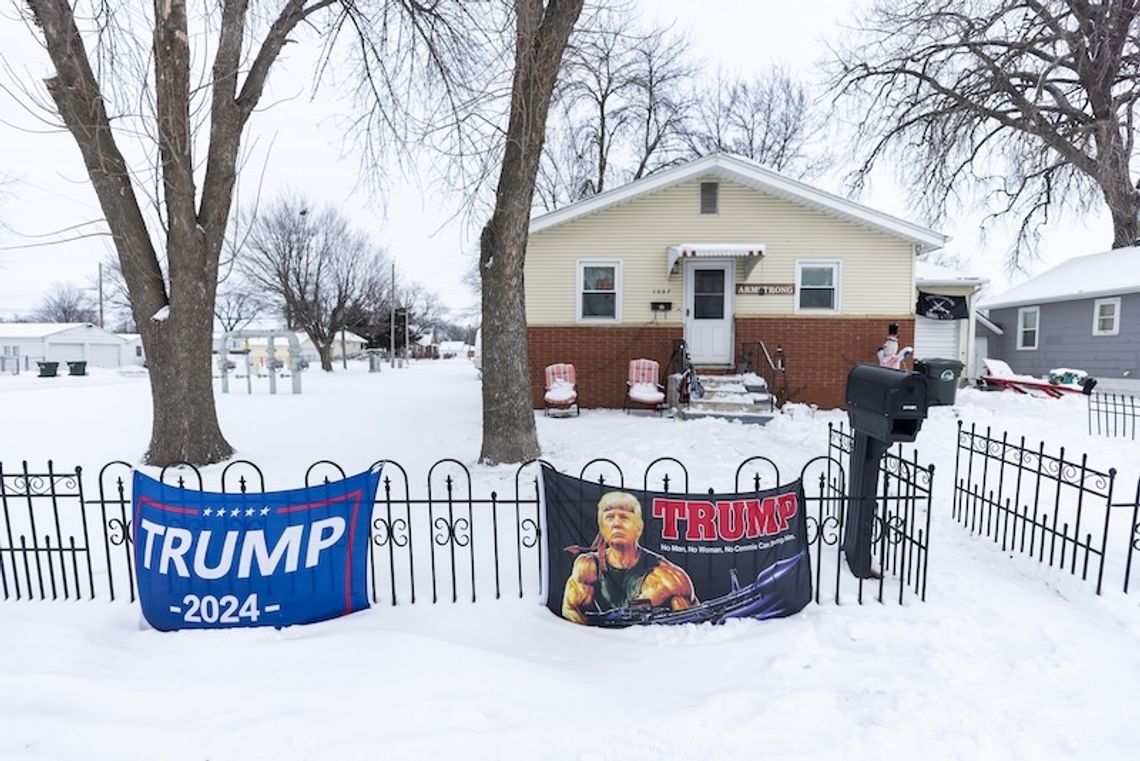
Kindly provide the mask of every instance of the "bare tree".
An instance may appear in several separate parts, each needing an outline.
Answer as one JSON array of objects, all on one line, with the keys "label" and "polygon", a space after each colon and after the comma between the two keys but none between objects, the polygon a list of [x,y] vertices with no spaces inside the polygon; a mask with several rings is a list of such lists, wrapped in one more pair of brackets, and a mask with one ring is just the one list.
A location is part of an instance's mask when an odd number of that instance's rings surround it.
[{"label": "bare tree", "polygon": [[[76,141],[114,242],[148,359],[154,414],[146,461],[157,466],[182,461],[204,464],[226,459],[233,451],[218,426],[209,363],[219,261],[232,208],[242,136],[262,99],[269,74],[286,43],[316,36],[331,45],[342,36],[353,36],[352,62],[363,73],[361,90],[371,101],[370,120],[398,138],[401,107],[408,98],[407,77],[446,90],[439,109],[455,107],[454,65],[472,46],[461,43],[469,27],[455,20],[473,18],[465,3],[382,0],[368,4],[337,0],[284,0],[274,11],[247,0],[223,0],[190,19],[186,0],[154,3],[152,18],[140,18],[108,1],[28,0],[27,10],[55,70],[46,81],[47,92],[64,125]],[[131,161],[120,143],[138,139],[144,159]]]},{"label": "bare tree", "polygon": [[1007,263],[1015,268],[1032,248],[1050,215],[1063,208],[1085,209],[1101,198],[1112,215],[1112,247],[1128,246],[1137,240],[1140,197],[1133,178],[1135,109],[1140,92],[1140,0],[990,0],[972,3],[950,0],[882,0],[862,22],[857,42],[837,51],[833,85],[855,113],[860,145],[867,146],[860,169],[852,177],[857,186],[886,155],[893,155],[932,220],[944,215],[948,202],[963,190],[988,194],[996,208],[988,219],[1009,215],[1019,219],[1019,231]]},{"label": "bare tree", "polygon": [[687,116],[693,107],[692,84],[699,70],[690,60],[687,39],[662,29],[645,35],[636,41],[633,53],[635,58],[633,88],[630,108],[636,133],[632,136],[630,149],[633,167],[629,178],[635,180],[685,159],[685,140]]},{"label": "bare tree", "polygon": [[226,332],[242,329],[251,324],[262,312],[264,305],[260,297],[246,288],[243,284],[234,283],[219,289],[215,300],[214,315],[220,326]]},{"label": "bare tree", "polygon": [[114,255],[107,255],[100,261],[101,281],[99,277],[93,277],[89,282],[89,288],[95,291],[98,299],[101,290],[103,316],[105,325],[112,325],[116,332],[136,332],[131,310],[129,293],[118,258]]},{"label": "bare tree", "polygon": [[238,266],[247,281],[278,300],[289,328],[304,331],[318,350],[323,370],[332,372],[332,347],[340,331],[348,328],[368,296],[373,274],[383,270],[386,257],[363,234],[352,229],[346,219],[332,208],[310,212],[311,204],[303,199],[286,197],[273,204],[256,218],[245,248],[238,256]]},{"label": "bare tree", "polygon": [[568,45],[562,78],[555,92],[553,112],[536,187],[538,206],[549,210],[604,191],[614,183],[636,179],[684,158],[685,123],[696,66],[688,62],[687,41],[660,28],[639,33],[627,7],[607,7],[583,21]]},{"label": "bare tree", "polygon": [[580,106],[587,117],[571,129],[577,141],[588,153],[592,166],[582,189],[583,195],[593,195],[605,191],[611,155],[632,116],[629,93],[633,89],[635,58],[625,34],[614,16],[608,16],[597,28],[579,34],[576,43],[569,46],[566,54],[564,80],[558,96],[565,103]]},{"label": "bare tree", "polygon": [[824,126],[822,117],[814,107],[807,87],[781,68],[773,68],[761,72],[750,79],[717,77],[713,86],[706,88],[698,98],[689,130],[688,141],[691,156],[706,155],[713,152],[726,152],[743,156],[774,170],[798,178],[812,177],[831,163],[827,151],[813,142]]},{"label": "bare tree", "polygon": [[515,0],[515,55],[508,124],[492,216],[483,229],[480,240],[480,269],[482,281],[483,349],[483,435],[480,459],[487,463],[519,462],[536,457],[539,452],[530,392],[523,276],[528,230],[538,168],[542,153],[550,103],[570,34],[582,10],[583,0]]},{"label": "bare tree", "polygon": [[76,322],[97,323],[97,308],[91,296],[87,291],[69,283],[54,283],[39,306],[34,311],[31,316],[34,321],[47,322],[78,323]]},{"label": "bare tree", "polygon": [[694,108],[685,134],[690,157],[698,157],[715,153],[732,152],[729,121],[729,115],[733,109],[737,91],[735,83],[719,68],[712,80],[699,83],[700,93],[695,99]]}]

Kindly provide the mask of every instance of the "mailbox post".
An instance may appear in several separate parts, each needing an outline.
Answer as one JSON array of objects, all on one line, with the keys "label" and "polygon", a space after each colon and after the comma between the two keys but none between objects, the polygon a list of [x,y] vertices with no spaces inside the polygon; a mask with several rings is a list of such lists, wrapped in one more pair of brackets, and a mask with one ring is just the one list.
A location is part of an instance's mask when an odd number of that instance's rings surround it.
[{"label": "mailbox post", "polygon": [[873,525],[876,509],[877,478],[880,460],[893,443],[914,441],[927,415],[927,387],[925,377],[920,374],[866,364],[855,367],[849,372],[846,391],[846,404],[853,435],[853,444],[850,462],[848,505],[843,548],[850,569],[857,578],[872,577],[871,549]]}]

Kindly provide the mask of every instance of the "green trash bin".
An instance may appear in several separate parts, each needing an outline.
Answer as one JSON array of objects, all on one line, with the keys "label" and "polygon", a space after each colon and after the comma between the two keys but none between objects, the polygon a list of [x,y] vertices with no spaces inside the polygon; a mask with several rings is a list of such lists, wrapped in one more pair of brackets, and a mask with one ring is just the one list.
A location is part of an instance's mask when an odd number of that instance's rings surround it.
[{"label": "green trash bin", "polygon": [[57,377],[59,362],[38,361],[37,363],[39,371],[38,377]]},{"label": "green trash bin", "polygon": [[86,376],[86,361],[68,361],[69,375],[74,376]]},{"label": "green trash bin", "polygon": [[963,363],[957,360],[938,358],[915,360],[915,370],[921,373],[927,378],[928,392],[928,405],[954,405],[958,384],[964,367]]}]

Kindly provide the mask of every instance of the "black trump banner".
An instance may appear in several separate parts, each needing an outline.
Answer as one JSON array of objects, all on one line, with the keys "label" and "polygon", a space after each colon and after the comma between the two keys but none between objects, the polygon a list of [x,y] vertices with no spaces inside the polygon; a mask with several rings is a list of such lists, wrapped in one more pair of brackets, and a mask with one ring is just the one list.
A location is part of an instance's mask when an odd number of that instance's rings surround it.
[{"label": "black trump banner", "polygon": [[813,597],[803,488],[801,480],[769,490],[735,494],[677,494],[616,488],[567,476],[544,464],[542,470],[548,566],[547,608],[569,621],[592,626],[617,627],[640,624],[720,623],[730,618],[772,619],[799,612]]},{"label": "black trump banner", "polygon": [[930,319],[939,320],[954,320],[967,319],[969,315],[966,297],[935,294],[919,291],[915,308],[916,315]]}]

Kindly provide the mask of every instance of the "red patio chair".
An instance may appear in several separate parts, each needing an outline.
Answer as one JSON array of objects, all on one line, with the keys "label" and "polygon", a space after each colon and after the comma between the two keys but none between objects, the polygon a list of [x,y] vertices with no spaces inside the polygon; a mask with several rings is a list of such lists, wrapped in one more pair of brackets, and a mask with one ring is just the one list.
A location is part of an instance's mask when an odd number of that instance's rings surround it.
[{"label": "red patio chair", "polygon": [[571,364],[563,363],[546,366],[545,373],[544,414],[549,416],[552,410],[561,411],[568,411],[572,408],[576,416],[580,413],[575,367]]},{"label": "red patio chair", "polygon": [[662,409],[666,397],[659,382],[660,368],[658,362],[650,359],[641,358],[630,361],[627,382],[627,391],[624,407],[628,414],[633,405],[658,411]]}]

